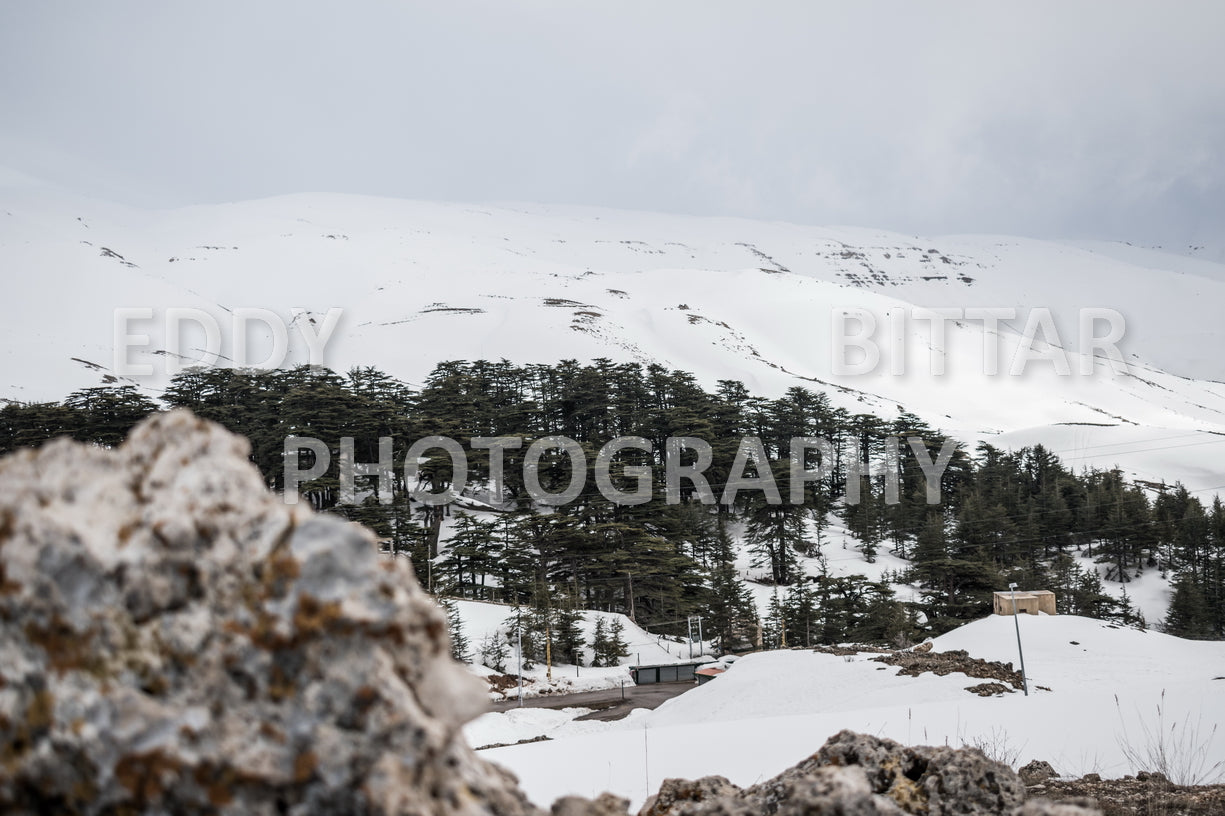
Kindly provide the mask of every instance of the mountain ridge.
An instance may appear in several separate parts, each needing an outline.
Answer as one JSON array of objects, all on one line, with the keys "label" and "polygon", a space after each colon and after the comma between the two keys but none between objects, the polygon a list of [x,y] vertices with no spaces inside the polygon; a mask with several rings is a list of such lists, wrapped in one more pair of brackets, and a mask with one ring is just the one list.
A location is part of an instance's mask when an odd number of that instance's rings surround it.
[{"label": "mountain ridge", "polygon": [[[153,365],[156,374],[134,381],[152,395],[168,380],[167,308],[200,309],[220,327],[220,364],[233,359],[235,309],[268,309],[288,325],[300,307],[317,319],[334,307],[344,311],[323,363],[337,370],[372,364],[409,383],[420,383],[436,362],[447,359],[506,359],[526,363],[564,358],[651,362],[693,372],[702,383],[739,379],[754,393],[776,396],[793,384],[825,389],[836,406],[891,417],[904,409],[970,444],[984,440],[1003,447],[1048,440],[1079,466],[1122,467],[1132,478],[1209,490],[1224,481],[1213,462],[1225,444],[1225,372],[1211,351],[1225,333],[1211,321],[1215,304],[1225,301],[1225,264],[1121,245],[1049,241],[1003,236],[912,237],[884,231],[557,206],[445,204],[338,194],[298,194],[244,202],[155,211],[112,205],[33,185],[0,184],[0,260],[11,288],[0,399],[46,401],[115,376],[115,308],[151,307],[154,319],[131,324],[133,334],[149,334],[150,346],[130,348],[132,363]],[[1021,377],[1002,373],[1022,349],[1024,323],[1045,309],[1075,372],[1081,358],[1076,347],[1080,309],[1114,308],[1128,323],[1119,347],[1130,369],[1126,376],[1106,376],[1102,357],[1092,361],[1094,376],[1059,376],[1045,360],[1030,361]],[[845,377],[834,372],[836,315],[847,309],[874,314],[883,335],[891,309],[909,316],[899,347],[878,336],[883,363],[870,373]],[[995,328],[964,319],[948,321],[945,354],[925,319],[946,308],[1013,308],[1018,317]],[[251,359],[264,360],[274,341],[272,333],[252,322]],[[983,349],[998,342],[1003,364],[1000,375],[984,372]],[[206,358],[191,349],[208,339],[188,323],[185,360]],[[900,347],[907,353],[907,373],[894,376],[889,352]],[[1186,434],[1185,448],[1150,450],[1155,440]],[[285,356],[285,365],[307,361],[300,342]],[[924,370],[943,358],[945,374]]]}]

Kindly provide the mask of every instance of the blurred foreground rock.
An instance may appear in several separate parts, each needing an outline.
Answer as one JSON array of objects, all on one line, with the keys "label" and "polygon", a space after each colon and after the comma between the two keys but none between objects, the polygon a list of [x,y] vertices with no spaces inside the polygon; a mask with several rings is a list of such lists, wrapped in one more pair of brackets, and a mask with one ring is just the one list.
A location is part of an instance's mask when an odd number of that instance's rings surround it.
[{"label": "blurred foreground rock", "polygon": [[355,525],[288,506],[265,490],[242,439],[182,411],[143,422],[120,449],[110,451],[62,440],[0,461],[0,811],[42,813],[341,813],[534,814],[510,775],[476,757],[463,742],[459,726],[485,709],[480,683],[451,658],[444,618],[401,561],[379,556],[373,540]]},{"label": "blurred foreground rock", "polygon": [[[443,614],[418,586],[405,562],[380,556],[371,537],[354,525],[286,505],[265,490],[242,439],[180,410],[151,418],[137,427],[122,448],[110,451],[62,440],[0,460],[0,812],[11,813],[112,814],[537,814],[510,774],[478,758],[464,743],[459,728],[487,706],[481,683],[451,659]],[[844,816],[991,814],[1078,816],[1091,811],[1028,801],[1016,773],[973,750],[911,747],[843,731],[811,758],[774,779],[744,790],[716,776],[694,782],[671,780],[642,809],[649,816],[837,814]],[[594,801],[570,796],[553,805],[557,816],[618,816],[628,803],[607,794]]]}]

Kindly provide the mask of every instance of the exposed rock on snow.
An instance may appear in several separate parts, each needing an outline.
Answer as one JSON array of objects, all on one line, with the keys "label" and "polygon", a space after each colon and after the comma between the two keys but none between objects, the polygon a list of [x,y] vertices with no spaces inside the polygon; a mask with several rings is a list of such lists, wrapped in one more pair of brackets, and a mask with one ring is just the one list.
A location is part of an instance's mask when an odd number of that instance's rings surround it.
[{"label": "exposed rock on snow", "polygon": [[668,814],[678,814],[690,812],[696,804],[740,799],[743,793],[741,789],[721,776],[709,776],[698,780],[666,779],[661,786],[659,792],[649,799],[641,810],[639,816],[664,816]]},{"label": "exposed rock on snow", "polygon": [[181,411],[142,422],[123,446],[113,452],[60,439],[37,451],[21,451],[0,464],[0,811],[74,813],[142,812],[536,814],[507,773],[477,758],[461,739],[460,726],[485,708],[480,682],[451,660],[444,618],[402,562],[380,558],[371,537],[354,525],[287,506],[265,490],[242,439]]},{"label": "exposed rock on snow", "polygon": [[1051,764],[1042,760],[1033,760],[1019,769],[1018,773],[1023,783],[1028,786],[1040,783],[1048,779],[1056,777],[1057,773]]},{"label": "exposed rock on snow", "polygon": [[590,800],[580,797],[562,797],[555,802],[551,809],[552,816],[625,816],[629,804],[628,800],[605,792],[594,800]]},{"label": "exposed rock on snow", "polygon": [[[972,658],[965,650],[952,650],[944,652],[932,652],[929,645],[927,650],[904,650],[872,658],[871,660],[901,667],[899,675],[918,676],[926,671],[942,676],[957,672],[963,673],[972,678],[996,680],[1011,684],[1017,690],[1023,688],[1023,680],[1020,672],[1015,670],[1011,664]],[[980,693],[977,686],[970,689],[973,693]],[[999,693],[991,690],[987,694]]]},{"label": "exposed rock on snow", "polygon": [[1095,803],[1108,813],[1163,814],[1179,814],[1183,816],[1217,816],[1225,811],[1225,785],[1175,786],[1159,774],[1140,772],[1135,776],[1103,781],[1098,774],[1089,774],[1079,779],[1064,779],[1050,778],[1030,787],[1030,793],[1064,801],[1077,800]]},{"label": "exposed rock on snow", "polygon": [[1007,766],[988,759],[978,750],[941,747],[906,747],[886,739],[844,731],[831,738],[815,755],[771,780],[742,791],[722,777],[709,777],[695,782],[668,780],[644,806],[639,816],[734,816],[754,814],[800,815],[893,816],[900,814],[926,814],[930,816],[993,816],[1011,813],[1026,816],[1086,816],[1096,811],[1038,800],[1025,803],[1026,791],[1018,775]]}]

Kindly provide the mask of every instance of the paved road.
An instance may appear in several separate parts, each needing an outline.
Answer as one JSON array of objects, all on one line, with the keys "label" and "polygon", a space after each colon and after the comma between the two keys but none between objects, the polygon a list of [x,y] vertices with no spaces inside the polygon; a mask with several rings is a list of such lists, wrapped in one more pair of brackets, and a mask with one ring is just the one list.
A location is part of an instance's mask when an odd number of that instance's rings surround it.
[{"label": "paved road", "polygon": [[[610,721],[622,718],[635,708],[654,709],[665,701],[694,688],[696,684],[692,681],[651,684],[640,686],[627,684],[624,688],[624,700],[620,688],[614,689],[525,698],[522,706],[556,709],[575,707],[592,708],[596,710],[577,719]],[[512,700],[493,702],[493,711],[505,711],[518,707],[520,701],[516,698]]]}]

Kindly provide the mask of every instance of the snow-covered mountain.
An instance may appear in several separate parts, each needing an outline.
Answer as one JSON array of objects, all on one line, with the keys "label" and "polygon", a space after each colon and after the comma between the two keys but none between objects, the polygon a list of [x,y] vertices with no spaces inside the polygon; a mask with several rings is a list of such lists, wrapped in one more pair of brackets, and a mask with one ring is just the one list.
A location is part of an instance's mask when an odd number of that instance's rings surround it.
[{"label": "snow-covered mountain", "polygon": [[[343,309],[321,361],[336,370],[369,364],[416,383],[440,360],[485,358],[529,362],[566,358],[652,361],[694,372],[704,384],[735,378],[765,397],[797,384],[823,391],[848,410],[892,416],[902,407],[971,444],[983,438],[1001,446],[1044,443],[1074,467],[1120,465],[1132,478],[1173,482],[1204,492],[1225,484],[1218,462],[1225,447],[1225,369],[1217,353],[1225,333],[1216,314],[1225,297],[1225,265],[1125,245],[1055,242],[995,236],[914,237],[876,231],[567,207],[464,205],[316,194],[166,211],[144,211],[78,197],[9,171],[0,174],[0,261],[6,292],[0,363],[0,399],[48,401],[115,376],[117,335],[128,334],[127,362],[154,372],[128,378],[155,394],[166,381],[176,333],[183,362],[200,360],[208,339],[193,323],[168,333],[167,309],[201,309],[216,321],[221,364],[235,358],[235,315],[246,309],[266,310],[288,326],[286,364],[306,361],[308,349],[296,327],[322,331],[329,310]],[[838,374],[831,335],[848,309],[876,315],[882,364],[869,374]],[[1127,321],[1119,346],[1129,373],[1114,376],[1102,352],[1081,371],[1080,309],[1113,309]],[[1047,360],[1029,361],[1022,376],[1009,375],[1026,324],[1045,309],[1065,349],[1072,374],[1062,377]],[[1015,309],[1016,318],[993,327],[981,319],[950,320],[940,356],[927,309]],[[251,323],[247,362],[269,360],[274,334],[259,321]],[[888,339],[890,309],[908,315],[897,345]],[[117,309],[144,309],[154,316],[116,327]],[[988,373],[983,354],[997,341],[999,372]],[[906,352],[906,373],[893,373],[899,347]],[[931,374],[933,360],[943,360],[944,374]]]}]

